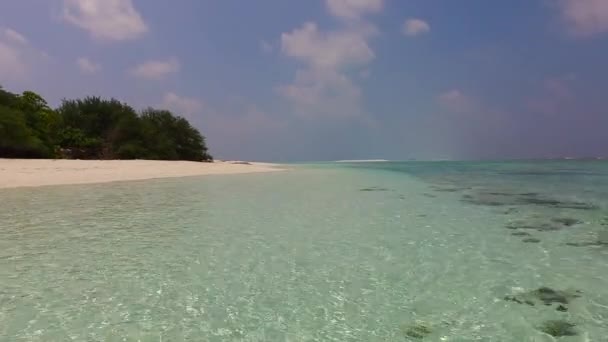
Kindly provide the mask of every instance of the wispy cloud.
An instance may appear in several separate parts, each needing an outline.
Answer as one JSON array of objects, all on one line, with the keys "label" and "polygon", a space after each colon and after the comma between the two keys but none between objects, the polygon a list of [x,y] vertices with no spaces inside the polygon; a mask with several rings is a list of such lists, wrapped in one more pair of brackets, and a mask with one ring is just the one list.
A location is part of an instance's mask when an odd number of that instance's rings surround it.
[{"label": "wispy cloud", "polygon": [[473,111],[477,107],[474,100],[470,97],[464,94],[461,90],[457,89],[452,89],[443,93],[438,96],[438,100],[441,105],[448,110],[456,112],[469,112]]},{"label": "wispy cloud", "polygon": [[158,60],[148,61],[136,66],[128,71],[133,76],[144,79],[151,80],[161,80],[172,74],[177,73],[180,69],[180,64],[177,58],[171,58],[167,60]]},{"label": "wispy cloud", "polygon": [[407,36],[417,36],[426,33],[430,32],[431,27],[427,22],[421,19],[415,18],[410,18],[405,21],[402,28],[402,33]]},{"label": "wispy cloud", "polygon": [[364,14],[381,11],[383,2],[379,0],[327,0],[326,4],[331,14],[339,18],[349,20],[344,26],[334,30],[322,31],[315,22],[307,22],[300,27],[281,35],[281,50],[284,55],[299,61],[305,66],[297,71],[294,83],[278,86],[278,92],[296,105],[296,112],[304,115],[342,117],[361,116],[363,111],[360,105],[361,90],[347,74],[352,71],[361,71],[375,58],[375,54],[368,41],[378,32],[375,27],[363,19]]},{"label": "wispy cloud", "polygon": [[9,45],[2,41],[0,41],[0,74],[2,74],[3,79],[8,78],[12,79],[15,78],[20,78],[26,74],[28,69],[27,65],[21,58],[21,51],[13,46]]},{"label": "wispy cloud", "polygon": [[203,102],[197,99],[183,96],[181,96],[173,92],[167,92],[164,96],[161,105],[162,109],[167,109],[173,111],[178,115],[190,118],[195,114],[201,112],[204,106]]},{"label": "wispy cloud", "polygon": [[297,71],[296,80],[291,84],[283,85],[278,88],[279,93],[297,105],[298,109],[297,114],[304,116],[350,117],[360,115],[359,99],[361,95],[361,90],[346,76],[334,70],[328,69],[305,69]]},{"label": "wispy cloud", "polygon": [[608,1],[604,0],[557,0],[558,7],[570,33],[576,36],[591,36],[597,34],[608,32]]},{"label": "wispy cloud", "polygon": [[23,35],[18,32],[14,30],[9,28],[5,28],[4,30],[3,28],[3,36],[9,41],[23,45],[27,45],[28,41]]},{"label": "wispy cloud", "polygon": [[383,7],[383,0],[327,0],[326,4],[331,14],[337,17],[347,19],[358,19],[367,14],[381,11]]},{"label": "wispy cloud", "polygon": [[46,53],[30,45],[27,38],[19,32],[9,28],[0,29],[0,73],[1,81],[22,81],[28,77],[35,65],[49,57]]},{"label": "wispy cloud", "polygon": [[78,58],[76,62],[78,67],[83,73],[92,74],[99,72],[101,69],[101,65],[90,60],[90,59],[83,57],[79,58]]},{"label": "wispy cloud", "polygon": [[93,38],[106,41],[121,41],[134,39],[139,37],[148,31],[148,28],[140,14],[135,8],[131,0],[64,0],[63,7],[63,16],[64,20],[78,27],[87,31]]},{"label": "wispy cloud", "polygon": [[536,94],[527,101],[528,108],[534,113],[538,113],[548,115],[554,115],[564,111],[564,109],[568,110],[575,99],[575,93],[573,87],[573,83],[576,79],[576,76],[571,74],[557,77],[551,77],[544,80],[540,86]]},{"label": "wispy cloud", "polygon": [[267,53],[272,53],[274,49],[272,44],[265,40],[261,40],[260,43],[260,48],[262,52]]},{"label": "wispy cloud", "polygon": [[300,28],[281,35],[282,50],[285,55],[301,60],[317,68],[340,68],[351,65],[364,64],[372,60],[376,56],[366,41],[369,35],[359,31],[349,29],[330,32],[323,32],[319,30],[316,24],[312,22],[307,22]]}]

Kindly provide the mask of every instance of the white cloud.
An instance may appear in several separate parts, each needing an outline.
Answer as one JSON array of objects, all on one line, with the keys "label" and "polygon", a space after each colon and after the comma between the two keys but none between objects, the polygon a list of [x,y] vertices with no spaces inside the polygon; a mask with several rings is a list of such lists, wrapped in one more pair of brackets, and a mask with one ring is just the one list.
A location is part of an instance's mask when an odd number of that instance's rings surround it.
[{"label": "white cloud", "polygon": [[180,96],[173,92],[169,92],[164,95],[163,100],[161,106],[164,108],[175,112],[175,114],[185,117],[191,118],[193,114],[200,112],[203,108],[203,104],[201,101],[194,98],[191,98]]},{"label": "white cloud", "polygon": [[141,16],[135,8],[131,0],[64,0],[63,11],[63,16],[66,21],[87,31],[95,39],[110,41],[120,41],[134,39],[139,37],[146,32],[148,28]]},{"label": "white cloud", "polygon": [[383,0],[326,0],[326,4],[331,14],[337,17],[345,19],[358,19],[365,14],[370,13],[379,12],[383,7]]},{"label": "white cloud", "polygon": [[26,63],[22,60],[21,55],[21,51],[13,46],[0,41],[0,75],[2,75],[2,81],[5,81],[6,78],[10,79],[21,78],[26,74],[28,69]]},{"label": "white cloud", "polygon": [[77,64],[80,70],[84,73],[93,74],[99,72],[101,69],[101,65],[83,57],[77,59]]},{"label": "white cloud", "polygon": [[426,33],[430,32],[430,26],[425,20],[414,18],[410,18],[412,19],[407,19],[403,25],[402,29],[402,33],[408,36],[415,36]]},{"label": "white cloud", "polygon": [[367,40],[376,32],[367,25],[351,26],[340,30],[325,32],[320,31],[315,23],[309,22],[289,33],[282,33],[281,38],[281,48],[284,55],[291,57],[302,62],[305,66],[297,71],[294,82],[277,88],[277,92],[296,105],[296,113],[303,115],[314,116],[343,117],[361,116],[360,102],[361,90],[347,75],[349,71],[363,68],[375,58],[375,54],[369,45]]},{"label": "white cloud", "polygon": [[171,58],[164,61],[163,60],[151,61],[145,62],[133,68],[129,71],[131,75],[141,78],[151,80],[160,80],[166,77],[171,74],[177,73],[179,71],[180,67],[179,61],[175,58]]},{"label": "white cloud", "polygon": [[579,36],[590,36],[596,34],[608,32],[608,1],[604,0],[557,0],[560,11],[564,20],[568,26],[568,30],[573,34]]},{"label": "white cloud", "polygon": [[309,116],[354,117],[364,118],[364,112],[360,104],[361,90],[348,75],[352,74],[358,75],[375,58],[375,54],[368,41],[377,33],[377,28],[362,18],[365,14],[379,12],[383,6],[383,0],[325,0],[330,14],[345,20],[341,28],[329,31],[320,30],[315,22],[308,22],[290,32],[281,33],[281,51],[285,55],[301,62],[304,66],[297,70],[293,83],[277,87],[277,92],[290,101],[296,106],[296,113]]},{"label": "white cloud", "polygon": [[375,31],[363,26],[352,26],[339,30],[327,32],[321,32],[315,23],[306,23],[302,27],[281,35],[281,51],[286,55],[304,63],[304,67],[298,70],[293,83],[277,87],[277,92],[293,103],[296,107],[296,114],[313,117],[358,117],[363,114],[360,107],[361,89],[346,75],[349,71],[364,67],[375,58],[374,52],[368,44],[368,40]]},{"label": "white cloud", "polygon": [[455,101],[458,101],[464,97],[464,96],[460,90],[456,89],[452,89],[443,93],[439,96],[439,99],[444,103],[451,103]]},{"label": "white cloud", "polygon": [[6,28],[0,28],[0,82],[7,81],[22,81],[28,77],[34,67],[48,58],[46,53],[35,48],[30,45],[26,37],[12,29]]},{"label": "white cloud", "polygon": [[305,69],[297,71],[295,81],[291,84],[279,86],[276,90],[286,98],[292,101],[298,108],[297,114],[305,116],[348,117],[360,116],[362,114],[359,105],[361,91],[348,77],[336,71],[328,69]]},{"label": "white cloud", "polygon": [[368,44],[367,39],[370,34],[367,30],[361,31],[353,29],[349,29],[325,33],[320,31],[315,23],[309,22],[304,24],[302,28],[296,29],[289,33],[281,34],[282,50],[285,55],[301,60],[317,68],[339,68],[348,66],[365,64],[369,62],[375,57],[374,53]]},{"label": "white cloud", "polygon": [[22,45],[26,45],[28,44],[28,40],[21,34],[9,28],[5,28],[3,31],[3,34],[6,39],[15,43],[21,44]]}]

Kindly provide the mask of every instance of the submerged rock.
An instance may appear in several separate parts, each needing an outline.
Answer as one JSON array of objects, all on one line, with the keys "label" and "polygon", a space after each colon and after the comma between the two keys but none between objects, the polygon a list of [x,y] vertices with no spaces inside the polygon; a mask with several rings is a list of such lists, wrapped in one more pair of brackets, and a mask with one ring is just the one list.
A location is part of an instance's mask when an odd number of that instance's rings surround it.
[{"label": "submerged rock", "polygon": [[503,300],[512,301],[521,304],[527,304],[533,306],[537,303],[549,306],[554,304],[558,304],[565,307],[572,299],[579,298],[581,292],[577,290],[573,291],[565,291],[557,290],[547,287],[540,287],[538,289],[511,296],[505,296]]},{"label": "submerged rock", "polygon": [[382,191],[389,191],[389,189],[380,187],[367,187],[369,188],[364,188],[360,189],[360,191],[365,192]]},{"label": "submerged rock", "polygon": [[583,221],[573,218],[569,218],[565,217],[567,218],[554,218],[550,221],[561,224],[567,227],[583,223]]},{"label": "submerged rock", "polygon": [[492,195],[495,196],[514,197],[518,196],[531,197],[535,197],[540,195],[539,193],[531,192],[522,193],[514,192],[513,192],[512,192],[490,191],[492,192],[484,192],[484,194]]},{"label": "submerged rock", "polygon": [[550,305],[554,303],[568,304],[570,299],[576,298],[580,297],[579,292],[571,293],[565,291],[555,290],[548,287],[540,287],[539,289],[532,291],[532,294],[542,301],[546,305]]},{"label": "submerged rock", "polygon": [[608,247],[608,230],[603,230],[599,232],[598,231],[597,240],[595,241],[591,241],[575,243],[570,242],[565,244],[569,246],[582,247],[601,247],[603,246]]},{"label": "submerged rock", "polygon": [[425,322],[417,321],[414,324],[410,325],[406,325],[401,328],[404,334],[409,337],[420,339],[424,338],[432,332],[431,328]]},{"label": "submerged rock", "polygon": [[539,328],[539,330],[554,337],[573,336],[578,335],[578,332],[574,329],[576,325],[567,321],[561,320],[550,320],[544,322]]},{"label": "submerged rock", "polygon": [[506,227],[508,229],[527,229],[541,231],[556,231],[569,228],[579,224],[583,223],[583,221],[573,218],[564,217],[566,218],[552,218],[551,220],[547,221],[530,220],[528,221],[521,220],[515,221],[510,222]]},{"label": "submerged rock", "polygon": [[565,228],[555,223],[541,222],[529,221],[513,221],[506,226],[507,229],[514,229],[512,230],[521,229],[525,229],[541,231],[555,231]]},{"label": "submerged rock", "polygon": [[454,192],[463,191],[471,189],[470,187],[449,187],[433,186],[432,189],[439,192]]},{"label": "submerged rock", "polygon": [[521,299],[516,296],[506,296],[505,295],[504,300],[508,301],[512,301],[517,303],[520,304],[526,304],[531,306],[535,306],[535,304],[533,301],[524,299]]},{"label": "submerged rock", "polygon": [[476,198],[473,197],[469,198],[465,198],[461,199],[461,201],[467,203],[476,205],[493,206],[502,206],[511,205],[511,203],[507,203],[491,199],[483,198]]},{"label": "submerged rock", "polygon": [[526,204],[544,206],[553,208],[566,209],[591,210],[599,209],[595,205],[583,202],[571,201],[562,201],[554,199],[549,198],[545,198],[534,196],[523,196],[518,198],[518,202],[522,204]]},{"label": "submerged rock", "polygon": [[516,196],[518,195],[514,193],[498,192],[487,192],[485,193],[489,195],[500,196]]},{"label": "submerged rock", "polygon": [[564,203],[554,199],[543,198],[540,198],[536,196],[530,197],[532,196],[521,196],[517,201],[523,204],[530,204],[548,206],[554,206],[559,205]]},{"label": "submerged rock", "polygon": [[551,208],[566,209],[591,210],[598,209],[597,206],[589,203],[574,201],[564,201],[546,197],[534,192],[521,193],[495,192],[479,192],[473,195],[468,195],[461,200],[465,202],[478,205],[495,206],[515,205],[517,206],[528,205],[543,206]]},{"label": "submerged rock", "polygon": [[595,247],[608,246],[608,241],[607,243],[599,241],[595,241],[593,242],[581,242],[577,243],[569,242],[564,244],[568,246],[579,247]]},{"label": "submerged rock", "polygon": [[518,195],[528,197],[533,197],[540,196],[540,194],[535,192],[529,192],[527,193],[522,193]]}]

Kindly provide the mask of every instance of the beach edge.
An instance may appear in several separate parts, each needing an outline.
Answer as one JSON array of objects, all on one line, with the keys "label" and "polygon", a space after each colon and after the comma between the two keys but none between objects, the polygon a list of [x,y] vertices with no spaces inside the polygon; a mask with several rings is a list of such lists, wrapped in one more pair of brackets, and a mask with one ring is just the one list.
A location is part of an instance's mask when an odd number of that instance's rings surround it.
[{"label": "beach edge", "polygon": [[0,159],[0,189],[62,185],[89,184],[94,184],[115,182],[212,175],[226,175],[286,171],[285,167],[279,164],[235,161],[198,162],[186,161],[125,160],[75,160],[53,159]]}]

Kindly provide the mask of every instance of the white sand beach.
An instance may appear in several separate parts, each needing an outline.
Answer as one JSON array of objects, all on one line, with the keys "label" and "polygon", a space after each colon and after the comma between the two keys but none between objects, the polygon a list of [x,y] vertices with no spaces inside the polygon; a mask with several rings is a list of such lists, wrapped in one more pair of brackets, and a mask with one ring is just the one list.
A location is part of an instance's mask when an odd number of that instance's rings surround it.
[{"label": "white sand beach", "polygon": [[205,175],[222,174],[237,174],[279,171],[283,170],[278,165],[266,163],[255,163],[220,161],[211,163],[180,161],[123,160],[70,160],[24,159],[0,159],[0,188],[10,188],[55,185],[100,183],[120,181]]}]

